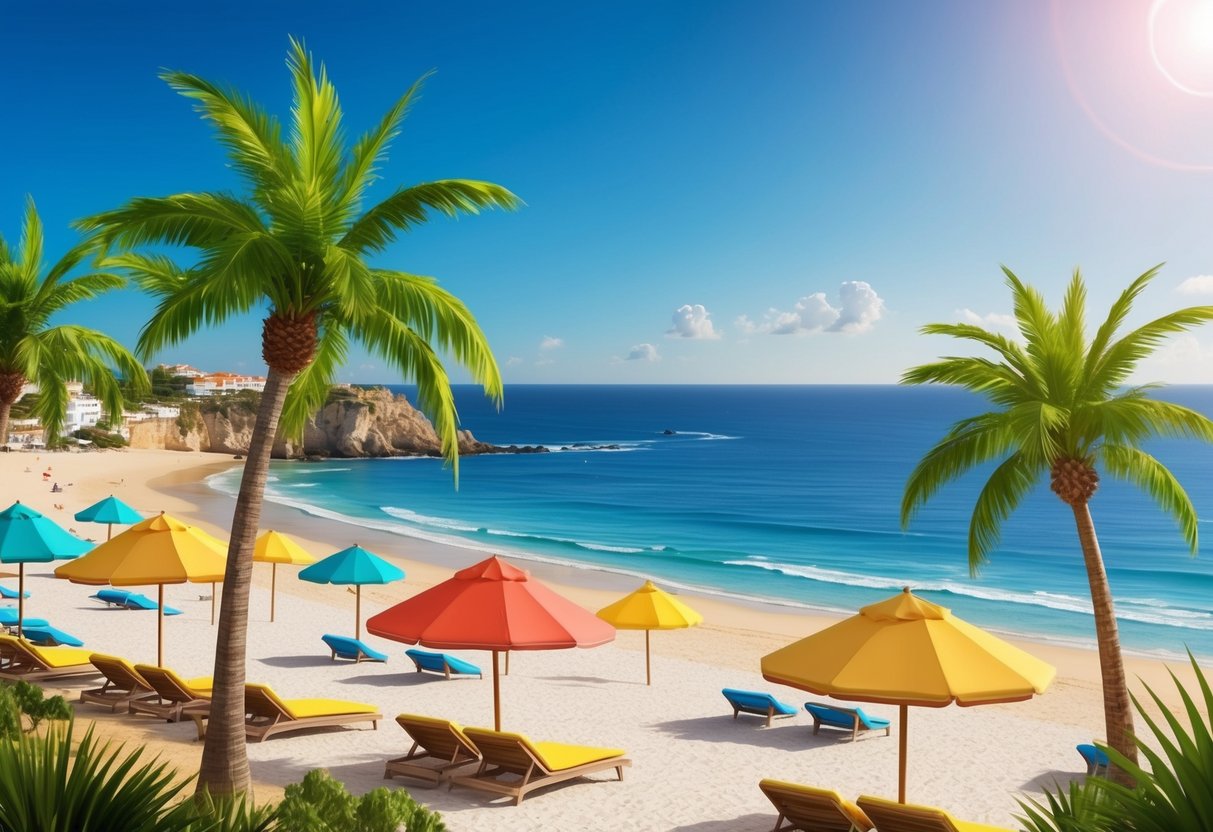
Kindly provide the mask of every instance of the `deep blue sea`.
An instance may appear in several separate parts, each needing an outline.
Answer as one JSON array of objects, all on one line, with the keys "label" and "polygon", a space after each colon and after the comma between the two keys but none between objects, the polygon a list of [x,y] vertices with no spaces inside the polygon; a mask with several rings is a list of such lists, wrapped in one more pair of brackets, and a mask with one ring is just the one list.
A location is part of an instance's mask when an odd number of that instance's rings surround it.
[{"label": "deep blue sea", "polygon": [[[536,558],[654,578],[667,586],[849,612],[905,586],[981,626],[1072,644],[1094,644],[1086,578],[1071,512],[1042,483],[1005,526],[1002,544],[976,578],[968,572],[966,545],[969,513],[987,470],[946,487],[903,532],[898,517],[901,490],[913,465],[955,420],[987,410],[983,401],[962,391],[878,386],[543,386],[510,386],[500,414],[471,386],[456,389],[462,425],[493,444],[545,444],[553,453],[475,457],[462,459],[458,491],[442,462],[430,459],[343,460],[321,463],[275,463],[268,498],[320,516],[514,556]],[[1213,657],[1213,548],[1193,559],[1172,520],[1145,496],[1126,484],[1104,480],[1091,505],[1114,593],[1125,647],[1140,653],[1181,655],[1186,645],[1202,657]],[[1213,532],[1213,447],[1167,440],[1149,447],[1184,484],[1200,513],[1202,537]],[[1171,387],[1158,395],[1213,415],[1213,387]],[[216,488],[233,493],[239,468],[211,480]]]}]

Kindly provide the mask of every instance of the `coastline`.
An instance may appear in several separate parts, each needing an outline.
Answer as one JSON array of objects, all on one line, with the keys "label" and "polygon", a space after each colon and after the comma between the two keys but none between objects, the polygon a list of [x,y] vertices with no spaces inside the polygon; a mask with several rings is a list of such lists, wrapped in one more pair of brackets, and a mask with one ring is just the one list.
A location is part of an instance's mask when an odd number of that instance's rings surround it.
[{"label": "coastline", "polygon": [[[632,707],[666,754],[674,743],[690,741],[709,769],[715,768],[721,746],[715,732],[753,728],[720,716],[720,686],[755,687],[796,703],[805,694],[764,682],[758,675],[759,657],[838,620],[837,616],[682,592],[682,596],[705,617],[702,627],[653,635],[655,688],[617,681],[609,692],[576,694],[576,687],[598,688],[643,667],[644,636],[638,632],[620,632],[614,644],[595,650],[529,654],[509,678],[511,688],[542,679],[573,686],[567,696],[593,696],[593,710],[542,716],[554,707],[542,688],[527,727],[534,735],[549,721],[566,733],[571,725],[587,723],[586,736],[558,734],[544,739],[620,744],[637,753],[651,737],[613,738]],[[154,450],[126,450],[83,453],[0,453],[0,497],[6,505],[18,498],[85,536],[101,539],[102,527],[73,523],[71,514],[112,492],[146,515],[162,509],[225,539],[234,500],[208,487],[204,478],[241,463],[214,455]],[[1014,808],[1009,789],[1039,790],[1047,774],[1063,775],[1077,767],[1073,744],[1103,735],[1099,661],[1095,651],[1010,639],[1057,667],[1058,677],[1046,694],[1025,702],[966,709],[921,709],[920,726],[941,741],[965,743],[979,712],[989,731],[1021,733],[1023,742],[1047,743],[1045,747],[1025,746],[1021,764],[1034,776],[983,784],[994,791],[978,816],[967,810],[972,793],[928,779],[918,784],[920,799],[950,806],[960,817],[1005,824]],[[358,698],[348,685],[363,680],[385,696],[395,689],[403,699],[382,706],[389,719],[373,739],[398,747],[403,737],[389,717],[400,710],[439,714],[477,725],[482,701],[471,682],[415,686],[396,659],[389,676],[359,674],[348,679],[351,667],[305,657],[318,651],[311,631],[331,618],[333,627],[349,628],[353,602],[343,588],[299,582],[288,572],[277,581],[279,617],[300,621],[299,632],[251,624],[250,678],[271,679],[298,696],[300,666],[316,678],[332,672],[331,689],[309,695]],[[356,542],[403,566],[405,582],[362,589],[365,616],[448,578],[453,570],[481,559],[478,552],[311,516],[297,509],[266,502],[260,528],[284,530],[319,557]],[[337,764],[342,752],[328,748],[346,737],[336,733],[266,744],[268,757],[255,760],[256,797],[270,800],[309,767],[328,766],[356,792],[380,784],[382,754],[366,752],[359,765]],[[865,767],[846,776],[764,760],[774,740],[763,740],[734,798],[760,810],[763,802],[754,785],[761,775],[831,786],[873,780],[868,793],[881,787],[888,762],[878,743],[861,741],[862,752],[839,749],[839,772]],[[205,585],[174,588],[170,603],[188,605],[185,618],[197,619],[191,635],[178,636],[188,621],[174,619],[168,631],[181,645],[171,645],[165,662],[192,676],[209,673],[214,644]],[[81,715],[95,720],[107,737],[144,743],[186,772],[196,767],[201,745],[191,742],[192,729],[88,712]],[[524,562],[533,575],[590,610],[599,609],[639,583],[630,576],[541,562]],[[410,788],[418,798],[442,810],[451,828],[508,829],[511,816],[456,790],[452,798]],[[1130,656],[1125,663],[1135,693],[1148,682],[1172,709],[1180,705],[1168,671],[1189,683],[1192,672],[1181,664]],[[535,801],[536,813],[586,811],[575,788],[567,796]],[[255,567],[252,609],[260,616],[269,584],[269,569]],[[86,589],[51,580],[38,586],[39,604],[54,592]],[[750,748],[751,736],[775,737],[774,728],[724,741],[726,749]],[[679,810],[687,818],[719,817],[720,808],[687,805]],[[678,702],[697,716],[672,722],[658,718]],[[66,491],[54,495],[39,474],[47,464]],[[89,610],[64,628],[95,626],[100,617]],[[444,698],[428,705],[416,697],[432,688]],[[550,675],[527,679],[527,668],[547,668]],[[571,824],[568,814],[542,821],[555,826]],[[664,702],[646,726],[642,714]],[[687,776],[707,776],[689,761]],[[644,695],[676,697],[672,700],[628,699]],[[752,828],[770,828],[766,814]],[[89,645],[104,643],[78,631]],[[602,800],[615,799],[604,783]],[[661,772],[643,771],[645,782]],[[395,688],[373,679],[394,679]],[[506,708],[524,710],[512,700]]]}]

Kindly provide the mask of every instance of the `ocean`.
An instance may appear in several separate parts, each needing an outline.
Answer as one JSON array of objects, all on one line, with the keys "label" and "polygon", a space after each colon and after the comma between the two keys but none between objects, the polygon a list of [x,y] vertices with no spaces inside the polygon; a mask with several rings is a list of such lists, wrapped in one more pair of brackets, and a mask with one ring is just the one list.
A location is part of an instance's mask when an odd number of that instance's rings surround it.
[{"label": "ocean", "polygon": [[[407,458],[274,463],[267,498],[317,516],[494,553],[651,578],[670,588],[848,613],[906,587],[982,627],[1080,647],[1095,644],[1085,571],[1070,510],[1042,482],[1006,524],[1001,544],[976,577],[969,573],[966,550],[969,513],[988,469],[965,477],[938,493],[904,532],[898,523],[902,488],[915,463],[954,421],[987,409],[983,400],[959,390],[886,386],[621,386],[521,385],[507,387],[504,410],[497,413],[474,386],[455,389],[462,426],[492,444],[547,445],[552,453],[472,457],[461,460],[459,488],[440,460]],[[1129,485],[1105,478],[1091,504],[1127,651],[1176,658],[1188,648],[1203,658],[1213,657],[1213,551],[1192,558],[1173,521],[1146,496]],[[1174,472],[1196,505],[1204,535],[1213,516],[1213,446],[1162,439],[1147,447]],[[1168,387],[1158,395],[1213,415],[1213,387]],[[213,488],[234,495],[240,473],[238,468],[210,479]]]}]

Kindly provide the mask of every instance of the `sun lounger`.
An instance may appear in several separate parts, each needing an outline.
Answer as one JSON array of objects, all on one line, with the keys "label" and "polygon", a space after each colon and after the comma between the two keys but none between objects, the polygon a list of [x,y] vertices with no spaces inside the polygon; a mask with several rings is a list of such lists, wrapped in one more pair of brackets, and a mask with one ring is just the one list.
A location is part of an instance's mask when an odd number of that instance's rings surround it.
[{"label": "sun lounger", "polygon": [[48,625],[34,625],[26,621],[23,627],[23,636],[32,643],[41,646],[61,646],[82,647],[85,643],[78,638]]},{"label": "sun lounger", "polygon": [[1101,772],[1106,775],[1109,764],[1109,759],[1105,751],[1091,744],[1080,744],[1075,747],[1086,763],[1088,776],[1099,775]]},{"label": "sun lounger", "polygon": [[[117,606],[125,609],[154,611],[158,609],[157,602],[142,594],[125,590],[109,589],[102,589],[90,597],[112,606]],[[166,606],[164,606],[164,615],[181,615],[181,610]]]},{"label": "sun lounger", "polygon": [[[19,592],[6,586],[0,586],[0,598],[14,600],[19,597]],[[24,594],[24,598],[29,598],[30,594],[28,590]]]},{"label": "sun lounger", "polygon": [[170,669],[151,665],[137,664],[134,669],[153,689],[155,696],[131,701],[129,707],[130,713],[152,715],[170,722],[176,722],[183,719],[185,707],[205,703],[209,704],[212,682],[211,677],[200,677],[187,680],[180,677]]},{"label": "sun lounger", "polygon": [[436,653],[413,649],[408,649],[406,654],[414,663],[418,672],[426,671],[444,674],[448,680],[454,675],[476,676],[483,678],[480,668],[470,663],[444,653]]},{"label": "sun lounger", "polygon": [[860,708],[848,708],[820,703],[806,702],[805,708],[813,718],[814,724],[813,735],[818,734],[822,725],[844,729],[852,731],[852,741],[856,740],[861,731],[884,730],[886,736],[890,735],[890,720],[882,718],[874,717],[867,714]]},{"label": "sun lounger", "polygon": [[82,691],[80,697],[81,703],[90,703],[108,706],[114,712],[127,707],[134,700],[152,697],[156,695],[152,687],[139,673],[132,664],[122,658],[93,652],[90,656],[90,663],[105,677],[105,681],[101,687]]},{"label": "sun lounger", "polygon": [[97,675],[96,669],[89,660],[90,651],[69,647],[40,647],[12,636],[0,635],[0,679],[36,681],[61,678],[76,675]]},{"label": "sun lounger", "polygon": [[776,808],[778,815],[773,832],[784,830],[805,830],[809,832],[867,832],[873,828],[873,824],[859,807],[833,791],[770,779],[763,779],[759,784],[760,788]]},{"label": "sun lounger", "polygon": [[361,641],[357,639],[329,634],[322,636],[322,640],[332,651],[331,659],[348,659],[356,662],[367,661],[386,662],[389,657],[385,654],[374,650]]},{"label": "sun lounger", "polygon": [[[358,722],[371,722],[374,730],[383,716],[374,705],[351,701],[327,699],[282,699],[267,685],[247,684],[245,693],[246,721],[246,736],[248,740],[262,741],[272,734],[325,726],[341,726]],[[202,722],[196,718],[201,738],[205,735]]]},{"label": "sun lounger", "polygon": [[[623,767],[632,765],[623,750],[543,742],[533,743],[524,735],[468,727],[464,732],[481,753],[481,763],[475,775],[453,776],[450,781],[452,789],[455,784],[514,797],[516,806],[532,790],[594,772],[614,768],[619,779],[623,779]],[[505,781],[496,779],[505,774],[518,775],[522,779]]]},{"label": "sun lounger", "polygon": [[939,808],[910,804],[904,804],[876,797],[862,796],[857,799],[858,806],[874,823],[878,832],[1013,832],[1005,828],[959,820]]},{"label": "sun lounger", "polygon": [[[418,779],[436,785],[448,777],[452,771],[480,760],[480,752],[458,724],[447,720],[409,714],[401,714],[396,717],[397,722],[414,742],[406,756],[388,760],[385,766],[384,778],[389,779],[395,776],[404,776]],[[436,761],[436,765],[421,765],[416,761],[423,760]]]},{"label": "sun lounger", "polygon": [[722,689],[722,693],[733,709],[733,716],[735,720],[740,713],[751,714],[766,717],[766,727],[770,726],[773,719],[777,717],[781,718],[794,716],[798,711],[792,706],[775,699],[772,695],[765,693],[726,688]]},{"label": "sun lounger", "polygon": [[[11,608],[0,608],[0,627],[11,629],[16,629],[18,624],[18,619],[19,613],[17,609]],[[39,618],[25,617],[22,621],[23,628],[33,626],[48,626],[47,620]]]}]

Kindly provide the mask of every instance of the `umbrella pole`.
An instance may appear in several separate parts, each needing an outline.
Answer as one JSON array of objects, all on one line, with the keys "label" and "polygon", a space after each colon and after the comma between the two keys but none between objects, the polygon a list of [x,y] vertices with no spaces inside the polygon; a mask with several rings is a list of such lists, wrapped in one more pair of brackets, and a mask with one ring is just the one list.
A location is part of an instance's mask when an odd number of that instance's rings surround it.
[{"label": "umbrella pole", "polygon": [[157,639],[158,643],[157,650],[157,665],[163,667],[163,657],[162,653],[163,647],[163,627],[164,605],[164,585],[159,583],[158,588],[157,634]]},{"label": "umbrella pole", "polygon": [[509,675],[510,661],[510,653],[507,649],[505,652],[505,664],[504,675]]},{"label": "umbrella pole", "polygon": [[[500,683],[498,671],[498,650],[493,650],[493,685],[494,707],[494,723],[496,732],[501,730],[500,701]],[[506,656],[508,661],[509,654],[507,650]]]},{"label": "umbrella pole", "polygon": [[361,639],[360,630],[360,596],[361,586],[360,584],[356,586],[356,639]]},{"label": "umbrella pole", "polygon": [[900,719],[901,727],[899,735],[899,773],[898,798],[900,803],[904,804],[906,800],[907,746],[907,737],[908,705],[902,703],[900,707]]},{"label": "umbrella pole", "polygon": [[216,584],[212,581],[212,588],[211,599],[212,603],[211,616],[211,625],[215,625],[216,609]]},{"label": "umbrella pole", "polygon": [[24,616],[23,612],[24,602],[24,563],[19,563],[19,578],[18,601],[19,610],[17,630],[18,638],[23,638],[23,620]]},{"label": "umbrella pole", "polygon": [[276,563],[272,563],[271,584],[271,599],[270,620],[271,624],[275,619],[275,607],[276,585]]},{"label": "umbrella pole", "polygon": [[107,543],[112,537],[112,522],[107,525]]},{"label": "umbrella pole", "polygon": [[650,630],[646,629],[645,631],[646,651],[646,686],[651,686],[651,673],[650,650]]}]

